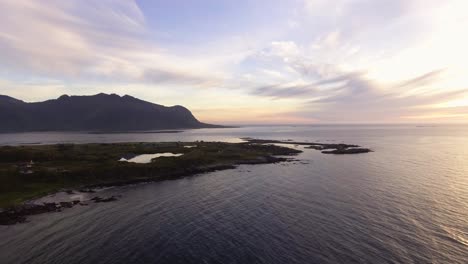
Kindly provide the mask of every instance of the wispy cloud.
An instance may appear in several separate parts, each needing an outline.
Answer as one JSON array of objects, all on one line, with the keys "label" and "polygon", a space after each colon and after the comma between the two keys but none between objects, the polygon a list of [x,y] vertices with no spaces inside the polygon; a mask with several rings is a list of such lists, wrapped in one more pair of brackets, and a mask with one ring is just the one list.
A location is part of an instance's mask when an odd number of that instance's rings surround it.
[{"label": "wispy cloud", "polygon": [[[150,42],[143,14],[135,2],[123,0],[85,1],[50,1],[44,2],[24,0],[19,1],[5,0],[0,5],[2,12],[0,19],[0,55],[3,70],[14,69],[35,75],[46,75],[54,77],[78,79],[83,78],[106,78],[114,80],[183,83],[193,80],[194,85],[209,83],[213,82],[213,76],[203,63],[199,63],[194,71],[193,63],[178,56],[170,53]],[[190,67],[183,66],[188,63]]]},{"label": "wispy cloud", "polygon": [[313,85],[304,85],[276,85],[264,86],[256,88],[252,91],[252,95],[271,97],[271,98],[282,99],[294,97],[302,97],[305,95],[310,95],[314,92]]},{"label": "wispy cloud", "polygon": [[425,122],[431,118],[437,119],[455,117],[461,117],[464,109],[458,108],[437,109],[439,114],[430,115],[434,112],[434,106],[443,102],[449,102],[468,95],[468,88],[447,89],[435,88],[443,77],[446,69],[439,69],[425,73],[403,81],[394,83],[380,82],[369,77],[366,72],[344,72],[335,66],[308,63],[314,59],[308,58],[306,54],[300,52],[293,59],[288,55],[281,53],[274,55],[284,58],[279,60],[288,65],[301,77],[297,83],[279,83],[259,86],[251,90],[251,95],[270,98],[277,100],[286,99],[294,99],[300,102],[296,112],[288,112],[288,116],[298,116],[324,122],[360,122],[414,122],[420,115]]}]

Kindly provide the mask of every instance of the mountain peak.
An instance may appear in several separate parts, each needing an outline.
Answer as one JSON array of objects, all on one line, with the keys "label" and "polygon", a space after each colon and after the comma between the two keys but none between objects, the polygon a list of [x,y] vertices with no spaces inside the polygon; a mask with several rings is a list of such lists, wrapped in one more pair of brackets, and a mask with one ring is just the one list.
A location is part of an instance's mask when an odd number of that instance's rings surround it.
[{"label": "mountain peak", "polygon": [[135,97],[125,94],[122,98],[133,99],[137,99]]}]

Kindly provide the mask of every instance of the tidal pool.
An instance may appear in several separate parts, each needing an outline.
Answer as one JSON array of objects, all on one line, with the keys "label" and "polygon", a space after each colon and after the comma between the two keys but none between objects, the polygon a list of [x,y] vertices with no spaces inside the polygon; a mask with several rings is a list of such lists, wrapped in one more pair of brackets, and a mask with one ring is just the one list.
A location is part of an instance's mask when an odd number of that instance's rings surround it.
[{"label": "tidal pool", "polygon": [[118,161],[132,162],[137,163],[150,163],[152,159],[162,157],[176,157],[184,155],[180,153],[174,154],[176,153],[171,153],[167,152],[169,153],[164,153],[148,154],[144,154],[138,155],[130,159],[122,158]]}]

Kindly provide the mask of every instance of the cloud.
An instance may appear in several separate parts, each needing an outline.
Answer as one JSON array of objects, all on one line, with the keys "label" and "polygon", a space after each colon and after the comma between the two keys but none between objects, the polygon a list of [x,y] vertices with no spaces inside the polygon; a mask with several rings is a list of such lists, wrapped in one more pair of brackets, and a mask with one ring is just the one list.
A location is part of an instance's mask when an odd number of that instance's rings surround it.
[{"label": "cloud", "polygon": [[63,1],[53,0],[42,2],[30,0],[5,0],[0,3],[1,14],[0,19],[0,58],[4,72],[14,69],[16,73],[21,72],[25,75],[47,76],[59,78],[71,78],[75,80],[100,78],[133,82],[147,81],[177,84],[180,80],[184,84],[191,81],[200,84],[212,83],[213,76],[204,64],[198,64],[195,72],[192,67],[184,67],[185,63],[193,67],[194,63],[159,48],[148,40],[148,34],[143,14],[135,2],[129,0],[77,1],[79,0]]},{"label": "cloud", "polygon": [[264,86],[256,88],[250,93],[254,95],[269,97],[277,99],[282,99],[299,97],[307,95],[311,95],[314,91],[313,86],[311,85],[284,85],[286,86],[278,85],[272,85],[270,86]]},{"label": "cloud", "polygon": [[[76,1],[65,2],[61,1],[49,1],[45,3],[34,1],[15,1],[7,0],[1,2],[2,15],[0,19],[0,31],[2,35],[12,37],[0,39],[0,45],[4,48],[1,53],[3,65],[8,63],[19,68],[27,68],[35,71],[46,72],[77,73],[84,67],[99,61],[99,57],[104,55],[100,49],[106,44],[113,43],[120,43],[116,46],[119,50],[135,46],[138,42],[132,39],[128,34],[142,29],[141,25],[131,18],[135,12],[128,12],[123,10],[134,10],[130,1],[125,5],[129,8],[111,8],[110,12],[106,12],[102,3],[106,1],[95,4]],[[120,32],[109,33],[106,29],[109,24],[115,24]],[[79,11],[89,15],[97,16],[79,16],[75,14]],[[102,23],[97,26],[98,21]],[[92,5],[95,9],[87,5]]]},{"label": "cloud", "polygon": [[288,60],[288,58],[293,58],[299,55],[301,53],[300,52],[299,48],[295,42],[291,41],[272,41],[269,45],[268,47],[261,51],[262,52],[258,55],[269,57],[279,57],[285,59],[283,60]]},{"label": "cloud", "polygon": [[[319,0],[304,0],[304,10],[310,20],[315,20],[325,30],[335,32],[332,28],[341,27],[342,31],[346,36],[367,30],[371,28],[389,24],[410,12],[412,8],[417,0],[382,0],[378,1],[370,0],[337,0],[333,1]],[[328,35],[333,39],[339,35]]]},{"label": "cloud", "polygon": [[141,76],[141,80],[145,82],[155,84],[155,83],[160,84],[174,83],[182,85],[189,85],[193,87],[203,86],[206,87],[214,87],[221,83],[221,79],[216,78],[215,76],[211,76],[211,78],[205,78],[200,75],[193,74],[188,72],[175,71],[171,71],[160,69],[150,69],[145,70]]},{"label": "cloud", "polygon": [[[352,123],[375,122],[407,122],[416,120],[419,115],[426,121],[431,118],[440,119],[444,116],[449,117],[460,117],[468,112],[464,112],[460,108],[452,109],[440,106],[444,109],[438,109],[439,114],[435,115],[434,107],[441,102],[449,102],[468,94],[468,89],[444,90],[439,89],[433,90],[422,89],[427,85],[432,85],[439,80],[445,70],[437,70],[429,72],[397,84],[385,84],[368,78],[366,74],[361,72],[342,73],[338,70],[329,67],[325,74],[321,69],[313,69],[312,65],[301,64],[303,67],[297,67],[297,71],[307,76],[313,76],[314,80],[309,82],[293,85],[284,83],[262,86],[253,89],[251,95],[272,98],[276,100],[291,99],[300,101],[302,105],[298,107],[296,112],[289,112],[288,115],[293,115],[297,117],[314,119],[323,122],[348,122]],[[418,90],[418,93],[407,93],[403,95],[402,89]]]},{"label": "cloud", "polygon": [[[403,1],[338,0],[333,2],[318,0],[304,0],[306,16],[299,20],[301,28],[294,30],[303,35],[277,40],[252,58],[251,65],[260,64],[259,68],[284,69],[291,69],[282,80],[268,80],[254,85],[248,92],[253,96],[297,103],[295,111],[291,111],[287,114],[329,122],[402,122],[415,121],[419,115],[426,121],[431,117],[439,121],[449,121],[451,117],[457,118],[468,114],[463,106],[468,105],[468,80],[461,67],[468,61],[467,52],[460,46],[467,41],[461,30],[462,25],[468,25],[468,20],[463,18],[455,7],[463,8],[467,4],[457,0],[448,5],[438,1],[421,1],[417,0]],[[256,77],[255,68],[250,73]],[[444,115],[448,120],[441,120]]]},{"label": "cloud", "polygon": [[423,86],[427,84],[433,83],[436,79],[437,80],[444,71],[444,69],[439,69],[424,74],[403,82],[400,86],[400,87],[404,87]]},{"label": "cloud", "polygon": [[[196,10],[188,10],[182,22],[171,14],[155,11],[151,9],[169,6],[168,10],[178,10],[179,6],[171,2],[152,2],[143,10],[138,6],[144,3],[131,0],[51,0],[45,1],[23,0],[2,0],[0,6],[0,78],[7,81],[2,83],[2,92],[28,99],[54,97],[61,93],[89,94],[95,91],[130,93],[146,98],[208,109],[214,104],[233,113],[241,107],[249,109],[238,115],[231,114],[232,118],[245,118],[247,112],[250,119],[265,122],[281,117],[290,120],[318,120],[322,122],[375,122],[438,118],[459,118],[466,113],[468,81],[465,68],[468,57],[468,40],[464,31],[468,25],[465,12],[467,5],[464,0],[442,1],[410,0],[323,0],[271,1],[267,3],[276,16],[265,14],[263,1],[253,5],[242,0],[234,6],[220,1],[215,12],[205,3],[198,3]],[[210,120],[221,120],[219,112],[215,111]],[[230,22],[226,25],[221,25],[225,18]],[[210,29],[214,21],[220,24]]]}]

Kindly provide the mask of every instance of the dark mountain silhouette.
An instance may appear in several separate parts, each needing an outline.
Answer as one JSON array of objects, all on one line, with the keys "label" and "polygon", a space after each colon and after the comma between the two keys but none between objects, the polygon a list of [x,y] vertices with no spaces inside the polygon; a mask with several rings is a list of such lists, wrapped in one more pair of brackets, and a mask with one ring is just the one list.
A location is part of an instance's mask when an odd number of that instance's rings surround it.
[{"label": "dark mountain silhouette", "polygon": [[206,124],[198,121],[187,108],[180,106],[168,107],[148,102],[126,95],[121,97],[115,94],[110,95],[101,93],[93,96],[72,96],[64,95],[56,99],[41,102],[27,103],[8,96],[0,95],[0,132],[52,131],[124,131],[195,128],[220,127],[214,125]]}]

